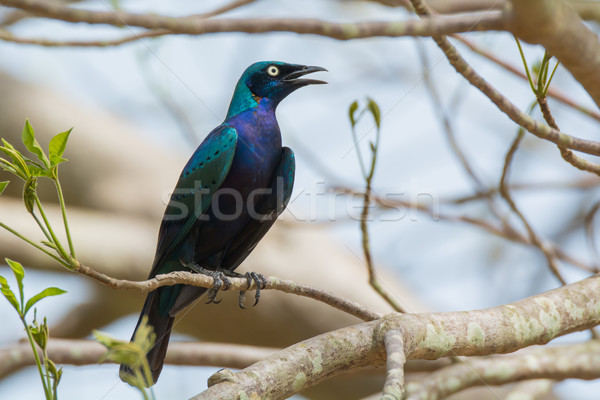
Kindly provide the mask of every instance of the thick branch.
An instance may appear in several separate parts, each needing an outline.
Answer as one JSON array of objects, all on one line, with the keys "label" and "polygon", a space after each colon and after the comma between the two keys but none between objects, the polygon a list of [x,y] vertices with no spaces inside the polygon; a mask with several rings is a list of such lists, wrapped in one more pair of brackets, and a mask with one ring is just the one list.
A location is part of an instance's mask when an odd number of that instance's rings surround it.
[{"label": "thick branch", "polygon": [[553,380],[543,379],[535,379],[522,382],[516,385],[515,386],[506,397],[505,400],[539,400],[546,397],[547,393],[551,391],[553,384]]},{"label": "thick branch", "polygon": [[471,356],[513,352],[521,348],[536,344],[544,344],[556,337],[576,331],[588,329],[600,323],[600,310],[595,299],[600,288],[600,276],[594,277],[511,304],[478,311],[423,314],[392,314],[381,320],[368,322],[320,335],[289,347],[237,373],[227,371],[213,376],[209,389],[193,398],[194,400],[207,399],[233,399],[241,393],[262,398],[285,398],[338,374],[367,367],[383,366],[385,358],[384,337],[389,330],[397,330],[403,335],[406,359],[435,359],[451,355]]},{"label": "thick branch", "polygon": [[555,380],[563,380],[573,378],[590,380],[600,378],[600,342],[593,341],[565,346],[526,349],[513,355],[470,360],[460,364],[456,364],[431,374],[419,382],[407,386],[407,400],[414,400],[426,398],[432,400],[442,399],[473,386],[490,385],[499,385],[524,380],[544,378]]},{"label": "thick branch", "polygon": [[[200,287],[211,288],[214,284],[213,278],[205,275],[181,271],[158,275],[154,278],[146,281],[119,280],[98,272],[80,263],[77,272],[83,275],[87,275],[105,285],[117,289],[125,289],[134,290],[144,294],[163,286],[169,286],[182,283]],[[272,289],[311,298],[367,321],[378,319],[381,315],[355,302],[338,297],[331,293],[294,282],[273,277],[267,277],[265,289]],[[245,278],[230,278],[231,284],[227,289],[239,291],[255,290],[257,286],[253,280],[249,285]]]}]

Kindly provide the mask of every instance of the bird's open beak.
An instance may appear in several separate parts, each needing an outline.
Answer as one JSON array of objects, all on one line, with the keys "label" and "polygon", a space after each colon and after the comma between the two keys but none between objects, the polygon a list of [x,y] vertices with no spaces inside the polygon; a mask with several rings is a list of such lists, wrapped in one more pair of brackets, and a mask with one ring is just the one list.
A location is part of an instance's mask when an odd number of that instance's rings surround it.
[{"label": "bird's open beak", "polygon": [[327,82],[319,80],[311,79],[298,79],[298,78],[311,73],[321,71],[327,71],[327,69],[321,67],[315,66],[299,66],[299,69],[292,72],[287,75],[283,80],[283,81],[288,83],[292,83],[296,85],[303,85],[301,86],[312,84],[326,84]]}]

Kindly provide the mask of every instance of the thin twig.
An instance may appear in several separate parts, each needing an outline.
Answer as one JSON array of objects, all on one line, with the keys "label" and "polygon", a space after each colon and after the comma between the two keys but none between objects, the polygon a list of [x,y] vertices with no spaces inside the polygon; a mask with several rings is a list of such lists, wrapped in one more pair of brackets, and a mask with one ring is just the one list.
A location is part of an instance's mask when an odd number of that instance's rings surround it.
[{"label": "thin twig", "polygon": [[[4,29],[0,29],[0,39],[6,41],[23,44],[39,45],[49,47],[104,47],[117,46],[139,40],[145,38],[153,38],[173,34],[172,30],[166,29],[158,29],[131,35],[122,38],[111,40],[81,41],[61,41],[41,39],[22,38],[16,37],[8,31]],[[257,0],[235,0],[214,10],[205,13],[190,15],[189,18],[193,18],[208,19],[225,13],[256,1]]]},{"label": "thin twig", "polygon": [[595,217],[597,213],[600,208],[600,202],[596,202],[594,205],[586,215],[584,219],[585,223],[586,237],[588,242],[588,246],[593,257],[595,270],[596,272],[600,270],[600,255],[598,251],[596,238],[596,231],[594,221]]},{"label": "thin twig", "polygon": [[[549,126],[539,123],[530,116],[523,112],[507,98],[500,93],[472,68],[459,53],[443,34],[433,34],[432,38],[444,53],[450,63],[458,73],[460,73],[470,84],[478,89],[487,97],[504,113],[513,121],[535,135],[541,138],[563,146],[568,148],[590,154],[600,155],[600,142],[592,142],[579,139],[565,134]],[[424,4],[421,0],[410,0],[413,7],[418,15],[423,18],[430,18],[432,13],[428,6]]]},{"label": "thin twig", "polygon": [[[356,120],[367,110],[371,110],[376,126],[376,136],[375,143],[370,142],[370,152],[371,158],[369,168],[367,171],[361,153],[356,136],[355,123],[352,118],[352,135],[359,162],[362,175],[365,182],[365,191],[363,195],[363,205],[360,219],[361,243],[369,277],[369,282],[372,288],[387,302],[398,312],[405,312],[404,308],[383,286],[378,278],[373,261],[370,244],[370,238],[368,228],[369,212],[371,204],[371,200],[372,186],[378,154],[380,139],[380,123],[379,108],[373,100],[368,99],[368,106],[363,109]],[[350,112],[353,119],[354,112]]]},{"label": "thin twig", "polygon": [[[521,70],[497,57],[493,54],[485,50],[463,37],[458,35],[452,35],[452,37],[465,45],[472,51],[477,54],[482,56],[515,75],[527,80],[527,76]],[[600,122],[600,113],[597,112],[577,103],[555,89],[549,87],[547,95],[572,108]]]},{"label": "thin twig", "polygon": [[435,18],[425,21],[414,20],[402,21],[380,21],[349,23],[340,23],[316,19],[290,18],[280,18],[210,19],[194,16],[172,17],[153,14],[140,14],[121,11],[94,11],[74,8],[60,5],[41,0],[0,0],[0,5],[21,9],[44,17],[71,22],[85,22],[91,24],[106,24],[121,27],[125,25],[132,27],[139,27],[152,30],[165,29],[174,34],[197,34],[229,32],[263,33],[277,31],[294,32],[302,34],[315,34],[342,40],[346,40],[377,36],[387,37],[410,36],[421,36],[426,37],[437,34],[482,30],[507,30],[509,16],[501,12],[478,13],[450,18]]},{"label": "thin twig", "polygon": [[532,244],[539,248],[545,256],[551,271],[564,286],[566,283],[560,272],[556,263],[556,259],[550,248],[543,244],[528,221],[518,208],[511,196],[506,183],[508,178],[510,167],[515,153],[524,135],[524,129],[520,127],[517,135],[505,157],[505,161],[499,187],[501,195],[509,205],[511,209],[519,218],[525,227],[527,231]]},{"label": "thin twig", "polygon": [[423,80],[426,86],[432,102],[435,116],[439,118],[449,144],[452,151],[459,161],[465,171],[475,185],[478,193],[484,192],[484,185],[476,174],[474,169],[470,164],[467,158],[457,142],[455,133],[448,114],[444,108],[438,92],[430,76],[431,69],[427,55],[420,41],[417,41],[417,52],[421,61],[422,67],[422,71]]},{"label": "thin twig", "polygon": [[[371,198],[375,204],[384,209],[392,209],[397,210],[400,208],[412,209],[426,214],[436,220],[440,220],[452,222],[460,222],[475,226],[493,235],[518,243],[529,246],[533,245],[530,239],[526,236],[507,225],[497,226],[492,223],[485,220],[465,215],[459,215],[445,214],[433,209],[433,207],[421,202],[398,200],[382,197],[372,193]],[[546,246],[561,260],[570,264],[575,267],[587,272],[596,273],[596,269],[566,253],[555,245],[549,244]],[[332,188],[337,192],[350,195],[363,197],[363,192],[348,188],[337,186]]]},{"label": "thin twig", "polygon": [[[201,274],[181,271],[158,275],[151,279],[144,281],[134,281],[117,279],[99,272],[80,263],[75,272],[88,276],[105,285],[112,288],[133,290],[142,293],[147,293],[163,286],[170,286],[178,284],[185,284],[198,287],[211,288],[215,285],[212,277]],[[344,299],[329,292],[291,281],[267,276],[265,289],[271,289],[310,298],[324,303],[352,315],[364,321],[369,321],[381,318],[380,314],[350,300]],[[255,290],[257,287],[254,281],[249,285],[245,278],[229,278],[232,284],[227,289],[239,291]],[[218,290],[225,290],[224,285]]]},{"label": "thin twig", "polygon": [[[572,165],[581,170],[590,172],[600,176],[600,164],[593,163],[583,158],[578,156],[564,146],[558,145],[560,153],[563,159]],[[550,111],[546,96],[538,96],[537,99],[542,114],[548,125],[555,129],[559,130],[558,126]]]}]

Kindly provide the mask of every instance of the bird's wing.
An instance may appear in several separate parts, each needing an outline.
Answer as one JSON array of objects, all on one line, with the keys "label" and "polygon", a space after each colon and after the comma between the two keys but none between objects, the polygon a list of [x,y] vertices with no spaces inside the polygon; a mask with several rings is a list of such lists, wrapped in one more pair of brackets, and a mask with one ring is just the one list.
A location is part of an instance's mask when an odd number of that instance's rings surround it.
[{"label": "bird's wing", "polygon": [[293,188],[295,171],[295,160],[293,151],[287,147],[283,147],[280,162],[273,176],[270,187],[270,193],[267,193],[256,206],[257,214],[264,218],[252,218],[241,233],[232,241],[221,263],[221,267],[233,271],[250,254],[257,244],[271,227],[277,218],[284,210],[289,202]]},{"label": "bird's wing", "polygon": [[150,276],[157,274],[163,260],[170,255],[187,235],[192,227],[206,211],[216,190],[220,187],[228,174],[234,157],[238,136],[237,131],[233,127],[224,124],[214,129],[198,147],[184,167],[166,208],[160,228],[156,254],[153,267]]}]

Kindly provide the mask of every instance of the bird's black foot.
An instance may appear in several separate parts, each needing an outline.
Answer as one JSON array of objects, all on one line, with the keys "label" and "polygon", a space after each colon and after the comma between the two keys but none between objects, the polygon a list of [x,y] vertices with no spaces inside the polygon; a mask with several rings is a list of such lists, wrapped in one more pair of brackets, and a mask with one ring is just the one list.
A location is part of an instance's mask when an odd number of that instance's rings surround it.
[{"label": "bird's black foot", "polygon": [[221,302],[221,299],[215,300],[220,289],[228,290],[232,284],[228,277],[243,277],[243,275],[227,270],[221,268],[213,269],[208,269],[196,263],[184,264],[194,272],[212,277],[214,281],[213,286],[208,290],[207,295],[208,300],[206,304],[210,304],[212,303],[217,304]]},{"label": "bird's black foot", "polygon": [[[267,284],[267,280],[264,275],[253,272],[248,272],[241,277],[245,277],[247,281],[247,289],[249,289],[253,281],[256,282],[256,287],[257,285],[255,296],[255,301],[253,305],[254,307],[258,304],[260,297],[261,289],[265,289]],[[240,308],[245,309],[243,304],[245,301],[245,291],[240,291],[239,296],[238,303]]]}]

